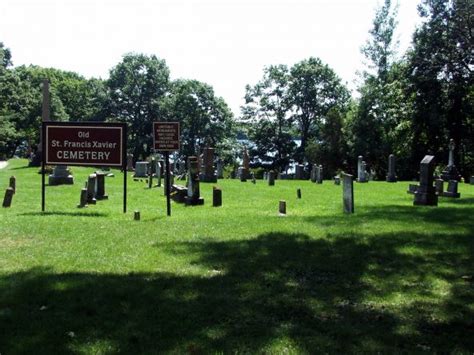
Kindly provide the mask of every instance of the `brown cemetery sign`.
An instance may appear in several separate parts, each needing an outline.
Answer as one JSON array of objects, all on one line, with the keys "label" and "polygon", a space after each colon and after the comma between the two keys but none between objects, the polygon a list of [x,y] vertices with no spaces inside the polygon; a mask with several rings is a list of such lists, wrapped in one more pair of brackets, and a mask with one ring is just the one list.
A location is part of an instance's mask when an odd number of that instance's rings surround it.
[{"label": "brown cemetery sign", "polygon": [[[122,167],[124,174],[124,212],[126,212],[126,123],[57,122],[43,122],[43,170],[43,187],[44,185],[44,164],[59,165],[93,166],[108,167]],[[42,210],[44,211],[44,196],[43,199],[43,206]]]}]

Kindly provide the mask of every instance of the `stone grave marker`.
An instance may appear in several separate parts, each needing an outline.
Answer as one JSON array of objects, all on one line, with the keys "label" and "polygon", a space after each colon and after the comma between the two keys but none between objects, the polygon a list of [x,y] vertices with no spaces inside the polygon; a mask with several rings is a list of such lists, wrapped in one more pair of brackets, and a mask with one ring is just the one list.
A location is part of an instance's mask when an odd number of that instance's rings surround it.
[{"label": "stone grave marker", "polygon": [[49,175],[48,181],[49,185],[53,186],[66,184],[67,185],[71,185],[74,183],[74,179],[66,165],[56,165],[53,170],[53,174]]},{"label": "stone grave marker", "polygon": [[352,175],[343,173],[342,175],[343,185],[343,211],[346,213],[354,213],[354,198],[353,181],[353,177]]},{"label": "stone grave marker", "polygon": [[411,194],[415,194],[419,186],[416,184],[409,184],[409,186],[407,192],[407,193]]},{"label": "stone grave marker", "polygon": [[204,199],[200,197],[199,174],[199,161],[198,157],[194,156],[190,156],[188,159],[188,172],[187,191],[188,193],[185,199],[186,205],[204,205]]},{"label": "stone grave marker", "polygon": [[200,175],[200,181],[205,182],[213,182],[213,183],[217,182],[217,175],[215,171],[214,164],[214,148],[206,147],[203,151],[203,167],[204,167],[203,171]]},{"label": "stone grave marker", "polygon": [[473,185],[474,185],[474,176],[471,176],[470,179],[470,184]]},{"label": "stone grave marker", "polygon": [[129,154],[131,153],[127,154],[127,171],[134,171],[133,164],[133,154]]},{"label": "stone grave marker", "polygon": [[244,148],[243,157],[243,161],[242,168],[240,174],[240,178],[241,182],[246,182],[249,177],[250,168],[249,163],[250,161],[248,153],[246,148]]},{"label": "stone grave marker", "polygon": [[458,181],[456,180],[450,180],[448,183],[447,191],[442,194],[443,197],[460,198],[460,194],[458,191]]},{"label": "stone grave marker", "polygon": [[217,187],[213,187],[213,207],[218,207],[222,206],[222,191],[221,189]]},{"label": "stone grave marker", "polygon": [[275,184],[275,173],[273,170],[269,172],[268,177],[268,182],[269,186],[274,186]]},{"label": "stone grave marker", "polygon": [[442,179],[436,179],[435,182],[435,189],[436,193],[438,196],[442,196],[444,192],[444,180]]},{"label": "stone grave marker", "polygon": [[11,176],[9,180],[9,188],[10,186],[13,190],[14,195],[16,192],[16,178],[15,176]]},{"label": "stone grave marker", "polygon": [[318,184],[322,184],[323,182],[323,167],[324,166],[320,165],[318,166],[316,172],[317,170],[316,179],[317,177],[316,183]]},{"label": "stone grave marker", "polygon": [[338,176],[334,176],[334,184],[336,185],[340,185],[341,180],[340,177],[341,176],[336,175]]},{"label": "stone grave marker", "polygon": [[83,188],[81,189],[80,198],[80,202],[77,206],[78,208],[82,208],[87,207],[87,188]]},{"label": "stone grave marker", "polygon": [[90,174],[88,178],[87,185],[87,204],[96,204],[96,200],[95,196],[96,192],[96,174]]},{"label": "stone grave marker", "polygon": [[135,172],[134,177],[137,178],[144,178],[148,177],[148,167],[149,163],[146,161],[142,161],[138,162],[138,160],[135,165]]},{"label": "stone grave marker", "polygon": [[314,183],[317,181],[317,168],[318,168],[317,164],[313,164],[311,169],[310,176],[310,181]]},{"label": "stone grave marker", "polygon": [[436,193],[435,187],[433,186],[434,178],[433,174],[435,166],[435,157],[430,155],[426,155],[423,159],[420,164],[420,183],[417,190],[414,194],[414,205],[437,206],[438,202],[438,197]]},{"label": "stone grave marker", "polygon": [[217,178],[219,179],[223,179],[224,175],[224,165],[222,159],[218,158],[216,163],[217,171]]},{"label": "stone grave marker", "polygon": [[300,164],[297,164],[295,168],[295,180],[303,180],[305,179],[304,175],[305,175],[304,169],[304,165]]},{"label": "stone grave marker", "polygon": [[299,187],[297,190],[297,198],[300,199],[301,199],[301,190]]},{"label": "stone grave marker", "polygon": [[454,140],[450,138],[449,148],[449,152],[448,165],[444,171],[442,173],[441,178],[445,181],[450,182],[448,181],[453,180],[460,181],[461,177],[455,165],[454,160],[454,151],[456,146]]},{"label": "stone grave marker", "polygon": [[106,195],[105,190],[105,178],[107,174],[107,173],[100,171],[95,172],[96,178],[96,200],[103,200],[108,199],[108,195]]},{"label": "stone grave marker", "polygon": [[394,154],[390,154],[389,156],[388,165],[388,173],[386,177],[386,181],[389,182],[396,182],[397,180],[396,174],[395,171],[395,158]]},{"label": "stone grave marker", "polygon": [[286,201],[284,200],[280,200],[279,203],[279,213],[285,215],[286,213]]},{"label": "stone grave marker", "polygon": [[14,190],[10,187],[8,187],[5,192],[5,193],[2,206],[6,208],[7,208],[11,207],[12,199],[14,194]]},{"label": "stone grave marker", "polygon": [[357,164],[358,169],[357,182],[364,183],[368,182],[367,179],[366,169],[366,165],[364,161],[363,160],[363,156],[359,156],[358,159],[358,166]]}]

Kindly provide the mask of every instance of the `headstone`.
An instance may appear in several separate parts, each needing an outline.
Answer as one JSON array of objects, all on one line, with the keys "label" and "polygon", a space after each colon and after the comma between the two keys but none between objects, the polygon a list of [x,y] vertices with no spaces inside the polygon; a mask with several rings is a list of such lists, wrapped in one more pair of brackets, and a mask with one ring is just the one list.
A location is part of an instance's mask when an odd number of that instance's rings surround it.
[{"label": "headstone", "polygon": [[474,185],[474,176],[471,176],[470,179],[470,184],[473,185]]},{"label": "headstone", "polygon": [[90,174],[88,178],[87,185],[87,204],[96,204],[96,200],[95,196],[96,192],[96,181],[97,179],[96,174]]},{"label": "headstone", "polygon": [[437,206],[438,202],[438,196],[436,195],[436,191],[433,185],[434,179],[433,175],[435,166],[435,160],[434,156],[426,155],[423,159],[420,164],[420,183],[414,195],[414,205]]},{"label": "headstone", "polygon": [[245,147],[243,154],[243,161],[241,173],[240,178],[241,181],[244,182],[249,178],[250,168],[249,163],[250,161],[248,153],[246,148]]},{"label": "headstone", "polygon": [[310,178],[311,182],[315,183],[317,180],[317,172],[318,166],[317,164],[313,164],[312,167],[310,174]]},{"label": "headstone", "polygon": [[222,179],[224,174],[224,165],[222,159],[219,158],[217,161],[217,177],[218,179]]},{"label": "headstone", "polygon": [[354,213],[354,199],[353,180],[353,176],[349,174],[344,174],[343,172],[342,176],[343,184],[343,209],[344,213]]},{"label": "headstone", "polygon": [[127,171],[134,171],[133,164],[133,154],[127,154]]},{"label": "headstone", "polygon": [[256,180],[254,172],[251,172],[250,174],[251,180],[253,184],[256,184]]},{"label": "headstone", "polygon": [[222,191],[220,188],[214,187],[213,188],[213,207],[218,207],[222,206]]},{"label": "headstone", "polygon": [[200,197],[199,176],[199,162],[198,157],[194,156],[190,156],[188,159],[188,180],[187,185],[188,191],[187,189],[188,194],[185,200],[186,205],[200,205],[204,204],[204,198]]},{"label": "headstone", "polygon": [[436,193],[438,196],[442,196],[444,191],[444,180],[442,179],[436,179],[435,182],[435,189]]},{"label": "headstone", "polygon": [[295,168],[295,179],[298,180],[303,180],[305,179],[304,175],[305,175],[304,169],[304,165],[301,164],[297,164]]},{"label": "headstone", "polygon": [[317,177],[316,183],[318,184],[322,184],[323,182],[323,167],[324,166],[320,165],[318,166],[316,172],[317,170],[316,179]]},{"label": "headstone", "polygon": [[140,211],[136,210],[135,212],[134,210],[134,219],[135,221],[139,221],[140,219]]},{"label": "headstone", "polygon": [[448,165],[441,175],[441,177],[444,181],[448,181],[453,180],[460,181],[461,177],[455,165],[454,160],[454,153],[455,147],[456,147],[453,139],[450,139],[449,148],[449,152]]},{"label": "headstone", "polygon": [[458,198],[460,197],[460,193],[458,193],[458,181],[456,180],[450,180],[448,183],[447,191],[443,193],[442,197],[447,197]]},{"label": "headstone", "polygon": [[10,187],[8,187],[5,192],[4,198],[3,200],[3,204],[2,206],[6,208],[11,207],[12,200],[14,192],[12,188]]},{"label": "headstone", "polygon": [[279,203],[279,213],[282,214],[286,214],[286,201],[282,200],[280,200]]},{"label": "headstone", "polygon": [[392,154],[389,155],[388,166],[388,173],[386,177],[386,181],[389,182],[396,182],[397,180],[395,169],[395,156]]},{"label": "headstone", "polygon": [[14,195],[16,192],[16,178],[15,176],[11,176],[9,182],[9,188],[10,186],[13,190]]},{"label": "headstone", "polygon": [[367,182],[366,165],[364,161],[363,160],[363,156],[359,156],[358,159],[358,166],[357,164],[358,169],[357,182],[359,182],[363,183]]},{"label": "headstone", "polygon": [[80,198],[80,202],[77,207],[80,208],[88,207],[87,206],[87,188],[82,188],[81,191]]},{"label": "headstone", "polygon": [[53,174],[49,175],[49,177],[48,181],[51,186],[67,184],[67,185],[72,184],[74,183],[74,179],[66,165],[56,165],[53,171]]},{"label": "headstone", "polygon": [[217,175],[214,168],[214,148],[206,147],[203,151],[203,164],[204,168],[203,171],[200,175],[200,181],[203,182],[217,182]]},{"label": "headstone", "polygon": [[263,179],[266,180],[268,180],[268,172],[265,171],[263,175]]},{"label": "headstone", "polygon": [[297,198],[300,199],[301,199],[301,189],[298,188],[297,191]]},{"label": "headstone", "polygon": [[340,176],[334,176],[334,184],[336,185],[340,185],[341,179],[340,181]]},{"label": "headstone", "polygon": [[269,186],[274,186],[275,184],[275,173],[274,171],[270,171],[268,175],[268,182]]},{"label": "headstone", "polygon": [[107,173],[100,171],[95,172],[96,178],[96,200],[101,200],[108,199],[108,195],[106,195],[105,190],[105,176],[106,178]]},{"label": "headstone", "polygon": [[146,161],[137,161],[135,165],[135,172],[134,177],[139,178],[146,178],[148,175],[148,166],[150,164]]}]

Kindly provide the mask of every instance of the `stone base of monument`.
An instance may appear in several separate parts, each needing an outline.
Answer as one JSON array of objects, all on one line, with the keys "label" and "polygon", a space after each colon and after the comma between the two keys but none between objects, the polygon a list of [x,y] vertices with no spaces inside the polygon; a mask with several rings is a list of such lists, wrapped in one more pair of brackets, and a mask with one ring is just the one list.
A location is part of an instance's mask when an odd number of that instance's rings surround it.
[{"label": "stone base of monument", "polygon": [[28,166],[31,167],[40,167],[42,162],[42,154],[38,153],[34,153],[31,157],[31,159],[29,162]]},{"label": "stone base of monument", "polygon": [[386,178],[386,182],[388,182],[392,183],[397,182],[397,179],[395,175],[387,175]]},{"label": "stone base of monument", "polygon": [[444,181],[448,182],[451,180],[461,181],[461,176],[458,171],[456,167],[453,165],[451,166],[449,166],[442,172],[441,177]]},{"label": "stone base of monument", "polygon": [[50,186],[62,185],[67,184],[65,185],[70,185],[74,184],[74,179],[72,175],[70,175],[69,171],[66,166],[59,166],[59,165],[54,168],[53,173],[52,175],[49,175],[48,182]]},{"label": "stone base of monument", "polygon": [[216,174],[212,175],[200,174],[200,178],[199,176],[200,182],[205,182],[216,183],[217,181],[217,176]]},{"label": "stone base of monument", "polygon": [[450,180],[448,183],[448,186],[447,191],[443,192],[442,195],[444,197],[456,198],[460,198],[460,193],[458,193],[458,181],[454,180]]},{"label": "stone base of monument", "polygon": [[187,196],[188,190],[185,186],[179,185],[172,185],[171,187],[171,191],[170,196],[172,200],[178,203],[184,203]]},{"label": "stone base of monument", "polygon": [[420,191],[420,187],[417,192],[414,195],[414,205],[436,206],[438,205],[438,195],[436,195],[434,191],[426,192],[424,192]]},{"label": "stone base of monument", "polygon": [[184,201],[186,205],[203,205],[204,203],[204,199],[201,197],[197,198],[193,198],[186,196]]},{"label": "stone base of monument", "polygon": [[419,185],[413,184],[409,184],[409,186],[407,192],[407,193],[411,194],[415,194],[417,192]]}]

